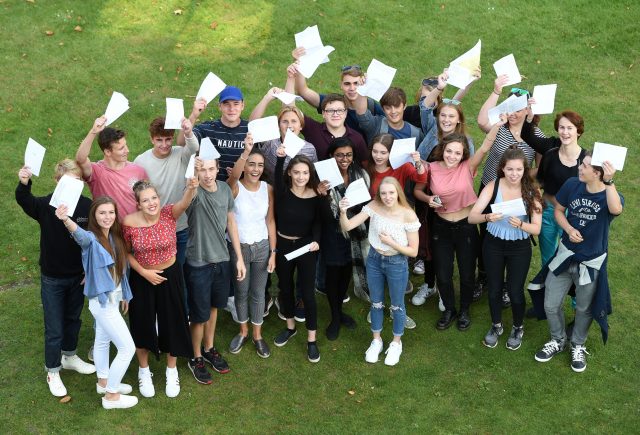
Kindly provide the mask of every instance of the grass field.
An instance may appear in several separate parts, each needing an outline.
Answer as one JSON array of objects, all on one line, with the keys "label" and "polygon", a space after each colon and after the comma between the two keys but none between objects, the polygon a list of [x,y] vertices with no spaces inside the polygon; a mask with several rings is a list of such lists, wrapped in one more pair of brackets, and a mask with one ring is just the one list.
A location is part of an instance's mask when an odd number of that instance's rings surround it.
[{"label": "grass field", "polygon": [[[637,316],[640,299],[636,290],[640,226],[638,219],[639,158],[636,150],[639,139],[640,4],[633,1],[437,1],[368,2],[356,0],[206,1],[111,0],[107,1],[0,0],[0,145],[4,158],[0,160],[3,220],[0,255],[0,426],[3,433],[45,432],[224,433],[534,433],[637,433],[640,410],[637,351],[640,344]],[[536,363],[532,355],[549,337],[546,322],[526,321],[523,347],[516,352],[483,347],[481,340],[490,324],[486,296],[472,308],[473,327],[464,334],[453,328],[440,333],[433,328],[440,313],[433,298],[424,307],[407,306],[418,327],[405,333],[401,363],[393,368],[365,364],[363,356],[370,339],[364,302],[353,300],[345,308],[360,322],[356,331],[343,331],[338,341],[329,343],[320,333],[321,363],[308,364],[302,333],[284,348],[274,348],[271,359],[261,360],[249,347],[233,357],[225,351],[237,328],[227,313],[221,317],[216,341],[227,357],[233,372],[216,376],[209,388],[195,384],[183,360],[179,362],[183,392],[173,401],[164,396],[164,364],[152,361],[158,395],[125,412],[102,411],[92,377],[62,372],[72,401],[61,405],[48,391],[42,366],[42,313],[39,295],[38,228],[16,205],[13,194],[28,137],[32,137],[48,149],[41,177],[34,180],[34,193],[41,196],[52,190],[51,168],[61,157],[72,156],[96,117],[102,115],[113,89],[126,94],[132,107],[115,125],[127,131],[131,159],[149,147],[147,123],[165,111],[164,97],[184,98],[187,112],[203,78],[209,70],[244,90],[247,106],[245,117],[272,85],[283,85],[295,33],[317,23],[324,43],[336,47],[329,64],[321,66],[308,84],[320,92],[338,91],[339,67],[356,63],[366,67],[373,57],[399,69],[394,82],[412,96],[424,76],[436,74],[481,38],[483,76],[463,102],[471,133],[477,144],[482,137],[474,118],[494,85],[493,61],[513,52],[529,89],[538,84],[559,83],[555,109],[571,108],[583,114],[587,128],[579,143],[588,149],[597,141],[628,146],[629,153],[624,172],[616,175],[616,185],[626,198],[626,211],[612,226],[609,267],[614,313],[610,318],[610,341],[604,346],[594,325],[589,341],[589,367],[582,375],[571,372],[566,351],[547,364]],[[93,338],[91,314],[85,308],[79,348],[83,357]],[[263,329],[270,341],[283,325],[272,312]],[[328,320],[327,301],[318,295],[322,331]],[[134,360],[124,382],[136,384],[136,364]],[[552,134],[552,116],[545,116],[540,128]],[[386,321],[384,338],[390,337],[390,321]],[[217,110],[207,109],[206,117],[217,117]],[[531,271],[540,263],[537,250]],[[96,145],[91,160],[101,157]],[[302,104],[307,115],[315,112]]]}]

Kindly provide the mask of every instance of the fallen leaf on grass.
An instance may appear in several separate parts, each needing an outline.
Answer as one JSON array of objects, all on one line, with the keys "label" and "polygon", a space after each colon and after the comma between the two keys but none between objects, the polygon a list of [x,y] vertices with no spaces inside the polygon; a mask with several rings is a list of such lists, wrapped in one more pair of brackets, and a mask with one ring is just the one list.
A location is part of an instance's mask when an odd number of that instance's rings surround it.
[{"label": "fallen leaf on grass", "polygon": [[177,48],[181,48],[182,46],[182,44],[180,43],[178,43],[174,46]]},{"label": "fallen leaf on grass", "polygon": [[159,69],[160,72],[164,71],[163,70],[163,66],[160,66]]},{"label": "fallen leaf on grass", "polygon": [[21,256],[21,261],[24,262],[28,261],[27,260],[27,258],[23,256],[22,258]]},{"label": "fallen leaf on grass", "polygon": [[50,128],[49,129],[48,127],[47,132],[50,137],[53,133],[53,130]]},{"label": "fallen leaf on grass", "polygon": [[12,106],[8,106],[5,110],[7,112],[11,112],[13,111],[13,107]]},{"label": "fallen leaf on grass", "polygon": [[615,75],[615,71],[611,71],[610,74],[611,75]]},{"label": "fallen leaf on grass", "polygon": [[26,0],[26,2],[31,3],[35,3],[35,0]]},{"label": "fallen leaf on grass", "polygon": [[60,46],[64,46],[64,42],[60,42],[59,45]]},{"label": "fallen leaf on grass", "polygon": [[59,402],[65,404],[63,403],[67,403],[71,401],[71,397],[67,395],[63,397],[59,400]]},{"label": "fallen leaf on grass", "polygon": [[54,34],[54,32],[50,30],[46,30],[48,31],[45,31],[46,36],[53,36]]},{"label": "fallen leaf on grass", "polygon": [[173,11],[174,15],[181,15],[183,14],[183,10],[181,9],[177,9]]},{"label": "fallen leaf on grass", "polygon": [[82,28],[80,25],[78,25],[74,27],[74,31],[78,32],[82,32],[83,29]]},{"label": "fallen leaf on grass", "polygon": [[210,27],[212,30],[216,30],[218,26],[218,22],[217,21],[213,21],[212,23],[211,21]]},{"label": "fallen leaf on grass", "polygon": [[348,394],[352,396],[356,394],[357,393],[353,390],[349,390],[348,393]]}]

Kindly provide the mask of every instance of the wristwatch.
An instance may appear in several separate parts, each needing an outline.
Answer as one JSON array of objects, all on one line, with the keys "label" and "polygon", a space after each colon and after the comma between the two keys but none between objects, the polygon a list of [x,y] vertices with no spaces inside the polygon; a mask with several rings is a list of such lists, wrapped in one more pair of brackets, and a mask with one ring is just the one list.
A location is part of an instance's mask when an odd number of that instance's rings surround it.
[{"label": "wristwatch", "polygon": [[604,180],[603,178],[603,183],[608,186],[613,185],[614,183],[613,177],[612,179],[608,180]]}]

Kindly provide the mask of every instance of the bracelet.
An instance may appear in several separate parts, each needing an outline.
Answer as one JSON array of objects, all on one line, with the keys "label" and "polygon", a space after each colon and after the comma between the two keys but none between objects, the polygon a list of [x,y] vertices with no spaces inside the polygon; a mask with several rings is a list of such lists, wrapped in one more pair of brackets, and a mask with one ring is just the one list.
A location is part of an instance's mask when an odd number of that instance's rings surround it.
[{"label": "bracelet", "polygon": [[444,90],[444,88],[440,89],[442,88],[436,87],[437,90],[441,92],[445,91]]},{"label": "bracelet", "polygon": [[524,221],[523,223],[522,219],[519,226],[520,229],[522,229]]},{"label": "bracelet", "polygon": [[499,96],[502,94],[500,93],[499,93],[494,90],[492,92],[497,95]]},{"label": "bracelet", "polygon": [[270,249],[270,253],[273,254],[277,253],[277,249],[273,248],[275,249]]}]

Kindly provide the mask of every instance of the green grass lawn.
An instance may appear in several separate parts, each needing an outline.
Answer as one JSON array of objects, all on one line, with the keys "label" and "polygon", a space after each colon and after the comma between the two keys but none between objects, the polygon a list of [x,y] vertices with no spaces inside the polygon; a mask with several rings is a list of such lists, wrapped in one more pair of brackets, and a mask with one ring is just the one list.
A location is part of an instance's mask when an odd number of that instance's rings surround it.
[{"label": "green grass lawn", "polygon": [[[640,226],[638,219],[638,127],[640,48],[640,4],[633,1],[418,1],[384,2],[317,0],[195,1],[121,0],[102,1],[0,0],[0,143],[4,159],[0,159],[3,219],[0,255],[0,426],[5,433],[111,432],[340,433],[513,433],[554,432],[637,433],[640,410],[637,351],[640,341],[636,318],[640,300],[636,290]],[[338,342],[328,343],[323,334],[329,316],[325,298],[319,296],[322,362],[313,366],[306,361],[304,334],[299,334],[284,348],[272,348],[272,357],[262,361],[249,346],[236,356],[225,351],[237,329],[228,314],[222,314],[216,341],[227,357],[233,372],[214,376],[213,386],[197,386],[183,361],[179,362],[182,390],[177,400],[164,397],[164,363],[152,361],[157,395],[126,412],[104,412],[94,389],[95,377],[62,372],[72,402],[63,405],[49,394],[43,370],[43,327],[39,293],[38,226],[17,207],[13,193],[28,137],[32,137],[48,149],[41,177],[35,178],[33,192],[41,196],[52,190],[51,168],[61,157],[72,156],[96,117],[101,116],[114,89],[128,97],[131,108],[115,125],[127,131],[131,159],[149,147],[147,123],[165,111],[164,97],[184,98],[187,112],[203,78],[210,70],[244,91],[247,107],[244,117],[272,85],[283,85],[295,33],[317,23],[324,43],[336,47],[329,64],[321,66],[308,84],[320,92],[338,91],[339,67],[355,63],[366,67],[373,57],[399,69],[394,82],[413,96],[423,76],[436,74],[481,38],[483,76],[463,102],[471,134],[478,144],[482,137],[474,118],[494,85],[493,61],[513,52],[528,89],[537,84],[558,83],[555,110],[571,108],[584,115],[586,127],[580,145],[590,149],[596,140],[630,147],[624,172],[616,175],[616,185],[626,198],[626,211],[612,226],[609,262],[614,311],[610,319],[610,341],[604,346],[594,325],[588,344],[591,355],[586,373],[572,373],[567,351],[545,365],[534,361],[533,355],[549,336],[546,322],[526,321],[523,348],[513,353],[501,345],[487,350],[480,342],[490,324],[486,296],[472,308],[473,327],[466,332],[436,330],[437,300],[407,310],[419,326],[406,334],[399,366],[367,365],[363,357],[370,340],[364,302],[352,300],[345,307],[359,322],[357,331],[343,331]],[[91,314],[85,308],[79,349],[83,358],[93,338]],[[284,324],[272,312],[263,329],[270,341]],[[544,117],[540,128],[553,134],[552,116]],[[135,359],[124,381],[136,384]],[[384,338],[390,338],[391,322],[386,320]],[[217,117],[216,110],[207,109],[206,117]],[[540,264],[536,249],[532,270]],[[308,115],[315,112],[304,104],[300,105]],[[96,145],[91,159],[101,158]]]}]

